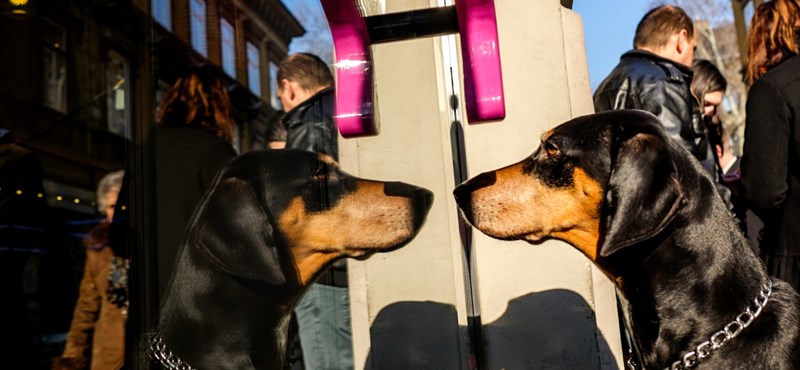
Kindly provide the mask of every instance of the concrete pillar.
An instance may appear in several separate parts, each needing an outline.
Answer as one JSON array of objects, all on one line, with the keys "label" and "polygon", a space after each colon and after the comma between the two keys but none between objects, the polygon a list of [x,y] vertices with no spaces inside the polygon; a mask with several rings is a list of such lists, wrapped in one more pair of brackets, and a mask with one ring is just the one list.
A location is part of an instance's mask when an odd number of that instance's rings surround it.
[{"label": "concrete pillar", "polygon": [[[451,194],[455,186],[448,87],[450,83],[445,39],[434,37],[373,46],[377,113],[382,126],[379,137],[340,140],[342,166],[349,172],[367,178],[404,181],[426,187],[435,193],[436,199],[423,230],[413,242],[401,250],[375,256],[364,262],[350,261],[351,299],[356,369],[472,369],[478,364],[488,369],[623,369],[613,285],[583,256],[565,243],[553,241],[539,245],[493,240],[474,230],[473,235],[473,293],[465,294],[469,285],[464,252],[459,235],[458,212]],[[580,16],[561,6],[559,0],[495,1],[505,92],[507,117],[501,122],[467,126],[465,113],[455,118],[463,122],[466,166],[469,177],[519,161],[537,148],[542,132],[572,117],[593,112]],[[388,13],[437,5],[433,1],[395,0],[376,7]],[[470,344],[469,314],[480,315],[481,341]],[[476,301],[476,310],[466,308],[472,296]]]}]

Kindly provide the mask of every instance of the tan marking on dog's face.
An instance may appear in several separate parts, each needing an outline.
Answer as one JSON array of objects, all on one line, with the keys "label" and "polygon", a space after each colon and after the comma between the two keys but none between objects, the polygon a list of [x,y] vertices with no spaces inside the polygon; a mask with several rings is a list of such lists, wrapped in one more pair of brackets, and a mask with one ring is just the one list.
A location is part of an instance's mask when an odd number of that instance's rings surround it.
[{"label": "tan marking on dog's face", "polygon": [[599,211],[603,196],[603,188],[578,167],[573,170],[573,186],[562,188],[550,187],[534,177],[523,172],[524,161],[495,172],[496,180],[494,184],[477,189],[471,194],[473,223],[479,230],[491,236],[502,239],[521,239],[531,242],[535,242],[547,237],[561,239],[573,245],[591,259],[596,260],[598,255],[597,244],[599,237]]},{"label": "tan marking on dog's face", "polygon": [[327,211],[307,213],[301,198],[295,198],[287,209],[279,216],[278,227],[281,233],[286,239],[300,274],[300,281],[305,284],[322,268],[331,261],[343,257],[364,258],[376,252],[389,250],[402,245],[410,240],[416,233],[413,202],[411,198],[400,196],[389,196],[384,193],[384,183],[375,181],[359,180],[356,191],[342,198],[339,203]]},{"label": "tan marking on dog's face", "polygon": [[554,133],[555,129],[556,128],[551,128],[553,129],[548,130],[541,135],[540,140],[542,142],[544,142]]}]

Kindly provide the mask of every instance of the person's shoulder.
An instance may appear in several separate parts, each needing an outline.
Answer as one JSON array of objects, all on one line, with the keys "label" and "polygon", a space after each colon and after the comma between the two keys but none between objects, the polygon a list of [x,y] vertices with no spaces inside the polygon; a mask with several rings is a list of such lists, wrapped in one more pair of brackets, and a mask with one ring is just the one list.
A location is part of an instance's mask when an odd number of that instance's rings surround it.
[{"label": "person's shoulder", "polygon": [[156,131],[156,145],[161,148],[173,147],[177,148],[181,148],[189,150],[193,149],[204,152],[212,151],[215,152],[226,152],[235,153],[230,143],[222,138],[198,128],[186,127],[170,127],[159,127]]},{"label": "person's shoulder", "polygon": [[780,90],[781,90],[789,86],[800,86],[800,54],[788,58],[770,70],[755,82],[752,87],[755,87],[759,85],[768,84]]},{"label": "person's shoulder", "polygon": [[622,55],[620,64],[626,64],[630,74],[635,78],[645,82],[656,82],[665,81],[677,83],[684,83],[690,81],[691,71],[689,68],[671,60],[647,51],[634,49]]}]

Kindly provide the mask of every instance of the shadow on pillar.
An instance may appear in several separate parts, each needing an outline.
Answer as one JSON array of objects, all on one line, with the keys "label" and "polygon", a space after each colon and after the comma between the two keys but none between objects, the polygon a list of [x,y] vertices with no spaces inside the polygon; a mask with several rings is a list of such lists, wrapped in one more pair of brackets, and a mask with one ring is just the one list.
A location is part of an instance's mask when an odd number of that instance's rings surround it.
[{"label": "shadow on pillar", "polygon": [[[488,369],[592,369],[619,370],[615,363],[601,363],[599,354],[611,352],[608,343],[597,331],[595,313],[589,304],[580,295],[568,290],[556,289],[526,295],[510,301],[507,310],[495,321],[484,324],[483,331],[485,340]],[[460,333],[464,333],[466,328],[457,326],[457,312],[452,305],[433,302],[408,302],[394,303],[380,311],[371,327],[372,347],[364,365],[364,369],[451,369],[470,368],[466,358],[459,359],[459,344],[454,338]]]}]

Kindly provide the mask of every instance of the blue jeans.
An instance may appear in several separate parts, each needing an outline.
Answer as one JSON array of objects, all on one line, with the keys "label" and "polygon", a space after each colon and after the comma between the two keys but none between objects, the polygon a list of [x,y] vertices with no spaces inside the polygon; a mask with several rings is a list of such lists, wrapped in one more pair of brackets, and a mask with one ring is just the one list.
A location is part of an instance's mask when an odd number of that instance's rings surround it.
[{"label": "blue jeans", "polygon": [[307,291],[294,308],[298,323],[300,340],[306,369],[311,370],[346,370],[354,368],[351,325],[348,288],[315,283],[310,286]]}]

